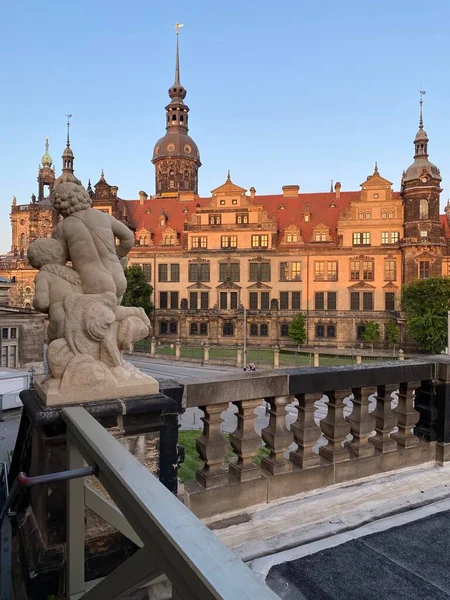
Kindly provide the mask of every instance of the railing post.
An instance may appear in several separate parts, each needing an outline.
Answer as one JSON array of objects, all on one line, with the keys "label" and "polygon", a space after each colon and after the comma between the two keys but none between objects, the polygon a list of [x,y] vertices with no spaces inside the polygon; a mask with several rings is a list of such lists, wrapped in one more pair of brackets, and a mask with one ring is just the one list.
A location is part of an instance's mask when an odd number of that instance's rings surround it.
[{"label": "railing post", "polygon": [[398,416],[392,409],[392,393],[398,389],[398,384],[389,384],[385,385],[381,385],[377,387],[376,404],[375,410],[372,412],[372,416],[375,417],[375,428],[376,434],[368,440],[379,452],[384,453],[392,452],[397,450],[397,442],[391,438],[391,433],[397,424]]},{"label": "railing post", "polygon": [[237,478],[240,482],[258,478],[261,476],[261,469],[252,461],[257,455],[261,445],[261,438],[256,432],[254,426],[256,417],[255,413],[255,409],[261,405],[261,399],[252,400],[238,401],[234,403],[238,409],[237,419],[238,421],[236,430],[229,436],[230,443],[238,457],[237,463],[230,463],[230,473]]},{"label": "railing post", "polygon": [[345,446],[353,456],[360,457],[365,457],[372,456],[375,451],[374,446],[368,443],[368,439],[374,428],[375,423],[375,419],[369,412],[369,396],[376,392],[376,388],[364,387],[362,388],[352,388],[353,398],[353,408],[352,412],[346,419],[350,424],[350,433],[354,436],[351,441],[345,442]]},{"label": "railing post", "polygon": [[324,392],[329,397],[328,408],[326,417],[320,421],[320,426],[327,441],[327,445],[319,447],[319,452],[320,456],[333,463],[345,461],[349,459],[349,451],[341,445],[350,431],[350,424],[344,419],[344,399],[350,395],[350,390],[337,390]]},{"label": "railing post", "polygon": [[297,406],[298,414],[297,420],[291,426],[291,431],[293,431],[294,441],[299,447],[294,451],[290,452],[290,460],[295,464],[302,468],[309,468],[320,464],[320,456],[313,451],[313,448],[321,436],[321,429],[315,422],[314,416],[315,408],[315,402],[321,398],[322,393],[312,393],[308,394],[296,394],[295,398],[299,401]]},{"label": "railing post", "polygon": [[237,368],[242,367],[242,349],[238,348],[237,350],[236,361],[236,366]]},{"label": "railing post", "polygon": [[270,453],[269,457],[264,457],[261,462],[261,467],[273,475],[286,472],[291,471],[293,467],[292,463],[284,456],[293,440],[293,435],[286,426],[286,407],[292,400],[293,396],[276,396],[278,397],[265,398],[270,407],[269,411],[270,417],[269,424],[266,428],[262,430],[261,435]]},{"label": "railing post", "polygon": [[156,339],[154,336],[151,339],[150,352],[151,357],[155,357],[156,351]]},{"label": "railing post", "polygon": [[419,440],[412,431],[420,416],[414,407],[414,390],[421,384],[418,382],[401,382],[399,388],[398,401],[398,405],[395,411],[398,416],[398,431],[390,436],[397,441],[398,445],[405,448],[409,448],[417,445]]},{"label": "railing post", "polygon": [[228,483],[228,470],[223,467],[225,462],[228,450],[228,442],[221,432],[221,425],[223,420],[220,414],[228,409],[228,403],[208,405],[198,407],[205,413],[202,419],[204,423],[203,434],[196,440],[196,447],[202,460],[204,461],[204,466],[196,471],[196,479],[203,487],[208,488],[226,484]]},{"label": "railing post", "polygon": [[319,353],[315,352],[313,356],[313,366],[315,367],[319,367],[320,360],[319,357]]},{"label": "railing post", "polygon": [[[67,561],[66,565],[67,573],[67,595],[70,600],[75,595],[85,592],[84,536],[85,529],[84,516],[84,478],[68,480],[67,485]],[[74,444],[70,434],[67,434],[67,468],[70,470],[84,467],[84,460]]]},{"label": "railing post", "polygon": [[209,364],[210,361],[209,357],[209,353],[210,347],[208,343],[207,342],[204,346],[204,364]]},{"label": "railing post", "polygon": [[178,338],[175,344],[175,360],[179,361],[181,356],[181,340],[179,339]]},{"label": "railing post", "polygon": [[275,369],[279,369],[279,365],[280,349],[279,347],[275,347],[274,349],[273,358],[273,368]]}]

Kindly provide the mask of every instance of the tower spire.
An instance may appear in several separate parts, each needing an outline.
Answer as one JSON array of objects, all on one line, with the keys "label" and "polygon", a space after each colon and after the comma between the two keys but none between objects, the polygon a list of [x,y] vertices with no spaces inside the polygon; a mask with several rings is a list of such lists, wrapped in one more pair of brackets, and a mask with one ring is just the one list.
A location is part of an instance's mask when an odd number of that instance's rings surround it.
[{"label": "tower spire", "polygon": [[176,33],[176,55],[175,76],[175,85],[180,85],[180,77],[179,58],[179,40],[178,42],[179,34],[179,29],[184,26],[182,25],[184,24],[176,23],[175,27]]},{"label": "tower spire", "polygon": [[72,114],[69,113],[66,115],[67,119],[67,134],[66,147],[69,148],[70,148],[70,118],[72,118]]},{"label": "tower spire", "polygon": [[63,162],[63,172],[69,172],[73,174],[73,166],[74,156],[72,151],[70,147],[70,119],[72,118],[72,114],[69,113],[66,115],[67,119],[67,133],[66,148],[65,148],[62,156]]},{"label": "tower spire", "polygon": [[420,112],[419,125],[419,129],[422,130],[423,128],[423,118],[422,111],[423,101],[423,97],[426,93],[427,92],[422,89],[420,89],[419,91],[418,89],[420,96],[420,103],[419,101],[420,107]]}]

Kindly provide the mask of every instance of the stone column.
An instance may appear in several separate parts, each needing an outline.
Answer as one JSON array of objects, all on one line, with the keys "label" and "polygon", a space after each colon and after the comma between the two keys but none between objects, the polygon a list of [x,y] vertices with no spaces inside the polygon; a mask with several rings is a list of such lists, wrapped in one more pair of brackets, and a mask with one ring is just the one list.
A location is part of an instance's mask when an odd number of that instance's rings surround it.
[{"label": "stone column", "polygon": [[319,452],[320,456],[333,463],[341,462],[349,459],[349,451],[341,445],[350,432],[350,424],[344,419],[344,399],[350,395],[350,390],[344,390],[328,391],[324,393],[329,397],[328,405],[328,409],[326,417],[320,421],[320,426],[327,441],[327,445],[319,447]]},{"label": "stone column", "polygon": [[381,385],[377,387],[376,403],[376,407],[372,414],[375,419],[375,428],[376,434],[368,440],[376,449],[382,453],[392,452],[397,450],[397,442],[391,438],[390,434],[397,424],[398,416],[392,409],[392,393],[398,389],[398,384],[389,384],[387,385]]},{"label": "stone column", "polygon": [[255,409],[261,406],[261,399],[254,400],[238,401],[234,403],[238,409],[237,417],[238,421],[236,430],[229,437],[230,443],[238,457],[237,463],[230,463],[230,474],[237,478],[241,482],[261,477],[261,468],[253,462],[256,457],[261,446],[261,437],[256,433],[254,425],[256,417],[255,413]]},{"label": "stone column", "polygon": [[181,340],[179,339],[178,338],[175,344],[175,360],[180,360],[181,352]]},{"label": "stone column", "polygon": [[419,387],[420,382],[404,382],[399,385],[398,405],[395,411],[398,416],[398,431],[390,436],[397,441],[398,445],[404,448],[415,446],[419,443],[419,439],[414,435],[412,430],[418,421],[420,416],[414,407],[414,390]]},{"label": "stone column", "polygon": [[279,347],[275,347],[274,349],[273,358],[273,368],[275,369],[279,369],[279,363],[280,349]]},{"label": "stone column", "polygon": [[374,428],[375,424],[375,418],[369,412],[369,396],[375,392],[376,388],[366,387],[361,388],[355,388],[352,390],[353,394],[353,409],[351,415],[346,419],[350,424],[350,431],[353,436],[352,440],[344,444],[353,456],[360,457],[372,456],[375,451],[374,446],[368,443],[368,439]]},{"label": "stone column", "polygon": [[313,451],[314,446],[321,436],[321,431],[320,427],[316,425],[314,417],[315,407],[315,401],[321,399],[322,393],[309,394],[298,394],[295,396],[298,401],[298,416],[296,422],[291,425],[291,432],[293,430],[294,440],[298,447],[295,451],[290,452],[290,460],[295,464],[302,468],[309,468],[320,464],[320,456]]},{"label": "stone column", "polygon": [[319,367],[319,355],[318,353],[314,353],[313,358],[313,366],[315,367]]},{"label": "stone column", "polygon": [[242,367],[242,351],[239,347],[237,350],[236,363],[236,367]]},{"label": "stone column", "polygon": [[270,452],[270,456],[262,458],[261,467],[273,475],[292,471],[293,465],[284,455],[288,449],[293,440],[293,434],[288,429],[286,423],[286,407],[292,400],[292,396],[279,396],[266,399],[270,407],[269,412],[270,416],[269,425],[261,431],[261,436]]},{"label": "stone column", "polygon": [[196,440],[196,447],[199,454],[204,463],[203,468],[197,469],[196,476],[196,481],[205,488],[209,488],[228,483],[228,470],[224,465],[228,450],[228,442],[221,432],[221,425],[223,420],[220,414],[228,409],[228,403],[223,403],[219,404],[198,407],[205,413],[202,419],[204,423],[203,434]]},{"label": "stone column", "polygon": [[156,338],[153,336],[151,339],[151,344],[150,349],[151,347],[150,353],[151,357],[155,357],[156,351]]},{"label": "stone column", "polygon": [[209,352],[210,348],[209,344],[205,344],[203,348],[204,348],[204,364],[209,364]]},{"label": "stone column", "polygon": [[361,355],[356,355],[356,364],[361,364],[362,360],[362,359]]}]

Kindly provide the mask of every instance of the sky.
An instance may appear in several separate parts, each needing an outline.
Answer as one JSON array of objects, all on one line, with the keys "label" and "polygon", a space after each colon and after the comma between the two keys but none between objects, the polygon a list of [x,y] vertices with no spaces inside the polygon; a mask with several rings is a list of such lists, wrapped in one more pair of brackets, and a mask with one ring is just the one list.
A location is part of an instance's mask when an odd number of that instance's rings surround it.
[{"label": "sky", "polygon": [[44,150],[45,136],[50,135],[50,151],[59,175],[65,140],[65,113],[72,113],[71,145],[75,155],[75,174],[85,183],[98,181],[102,167],[109,184],[118,186],[120,198],[137,199],[139,190],[154,194],[154,170],[151,160],[154,144],[164,133],[167,90],[174,80],[175,22],[184,23],[180,33],[181,82],[187,90],[186,104],[190,107],[190,134],[200,148],[202,164],[199,175],[199,191],[202,196],[225,181],[228,168],[235,183],[247,189],[254,186],[259,194],[281,193],[282,185],[299,184],[301,192],[328,191],[331,179],[342,182],[342,190],[357,190],[378,161],[379,170],[398,190],[402,172],[412,161],[414,136],[418,128],[419,88],[425,89],[424,122],[429,138],[430,160],[440,167],[443,180],[442,205],[450,195],[450,79],[448,75],[450,36],[450,0],[421,1],[413,0],[318,0],[313,3],[302,0],[257,0],[217,2],[209,0],[158,2],[103,0],[78,0],[74,2],[20,0],[4,3],[0,25],[0,253],[11,249],[9,214],[13,194],[21,205],[29,202],[32,193],[37,193],[37,168]]}]

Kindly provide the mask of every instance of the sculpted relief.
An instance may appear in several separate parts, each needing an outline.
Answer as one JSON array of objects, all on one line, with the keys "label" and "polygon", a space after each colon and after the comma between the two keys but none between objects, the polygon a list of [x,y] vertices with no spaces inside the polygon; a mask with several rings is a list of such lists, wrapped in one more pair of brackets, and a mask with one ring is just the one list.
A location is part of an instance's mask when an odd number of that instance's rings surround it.
[{"label": "sculpted relief", "polygon": [[149,320],[142,308],[120,306],[127,284],[124,272],[127,262],[127,255],[135,243],[133,234],[126,226],[110,215],[91,208],[91,199],[79,181],[71,174],[63,174],[55,183],[52,196],[52,204],[62,219],[58,225],[56,239],[40,238],[31,243],[28,250],[28,260],[36,270],[34,308],[49,315],[48,340],[48,358],[49,374],[41,381],[36,383],[36,390],[47,405],[56,405],[154,393],[159,391],[158,383],[123,359],[123,352],[130,344],[148,336],[151,329]]}]

